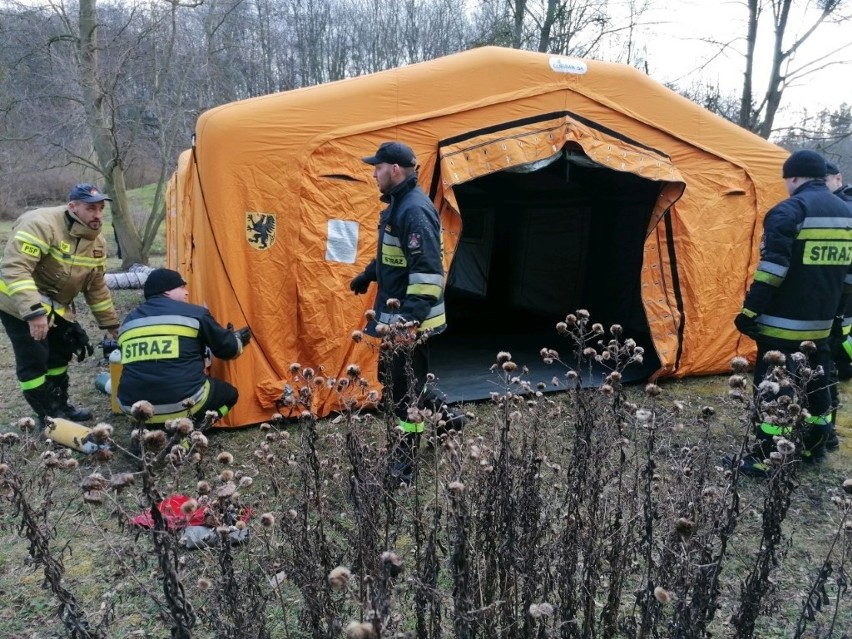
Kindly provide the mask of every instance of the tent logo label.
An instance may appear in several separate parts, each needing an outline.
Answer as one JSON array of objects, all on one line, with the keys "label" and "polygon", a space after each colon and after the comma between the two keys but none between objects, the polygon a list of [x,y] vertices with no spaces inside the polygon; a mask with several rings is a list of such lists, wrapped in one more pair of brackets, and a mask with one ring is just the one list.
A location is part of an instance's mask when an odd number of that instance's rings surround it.
[{"label": "tent logo label", "polygon": [[258,212],[246,212],[246,238],[248,243],[254,248],[260,250],[265,250],[270,248],[274,245],[276,237],[276,216],[273,214]]},{"label": "tent logo label", "polygon": [[588,70],[587,64],[581,60],[562,57],[551,57],[549,60],[549,64],[552,70],[558,73],[567,73],[581,75],[586,74]]}]

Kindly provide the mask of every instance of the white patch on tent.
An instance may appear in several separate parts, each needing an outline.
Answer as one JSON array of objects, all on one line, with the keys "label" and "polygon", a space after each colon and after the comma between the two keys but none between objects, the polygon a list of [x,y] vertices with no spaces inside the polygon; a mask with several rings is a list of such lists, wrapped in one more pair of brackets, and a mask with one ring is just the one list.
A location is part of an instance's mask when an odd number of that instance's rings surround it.
[{"label": "white patch on tent", "polygon": [[350,264],[354,264],[356,260],[359,231],[359,224],[353,221],[339,220],[328,220],[327,235],[326,260],[330,261]]},{"label": "white patch on tent", "polygon": [[551,57],[549,60],[549,64],[552,70],[558,73],[567,73],[581,75],[588,73],[588,68],[585,62],[581,60],[563,57]]}]

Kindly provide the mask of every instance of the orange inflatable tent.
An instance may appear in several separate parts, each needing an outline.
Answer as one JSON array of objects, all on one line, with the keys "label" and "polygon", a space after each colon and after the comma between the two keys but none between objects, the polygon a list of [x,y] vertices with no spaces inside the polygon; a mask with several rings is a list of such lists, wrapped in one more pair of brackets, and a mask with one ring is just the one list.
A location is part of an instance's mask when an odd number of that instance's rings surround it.
[{"label": "orange inflatable tent", "polygon": [[[207,305],[220,323],[249,324],[255,339],[239,360],[215,363],[213,373],[238,386],[241,399],[223,426],[240,426],[268,420],[296,362],[314,368],[327,378],[343,377],[351,362],[375,385],[376,344],[352,342],[351,333],[362,326],[373,295],[353,297],[347,284],[376,253],[376,223],[381,207],[371,167],[360,161],[386,140],[406,141],[417,153],[420,183],[442,214],[446,267],[448,331],[433,341],[433,358],[440,360],[441,345],[459,359],[468,347],[481,359],[456,360],[451,369],[486,377],[497,350],[510,348],[517,335],[537,333],[530,361],[542,346],[570,348],[555,335],[554,324],[576,308],[588,308],[594,321],[617,322],[648,347],[649,375],[680,376],[725,372],[733,355],[753,351],[753,346],[732,328],[757,259],[763,212],[785,196],[779,170],[787,152],[693,104],[630,66],[491,47],[485,47],[398,69],[229,104],[206,111],[198,120],[193,149],[184,152],[169,186],[167,218],[168,264],[186,277],[193,302]],[[339,394],[325,389],[317,395],[313,411],[323,416],[339,408]]]}]

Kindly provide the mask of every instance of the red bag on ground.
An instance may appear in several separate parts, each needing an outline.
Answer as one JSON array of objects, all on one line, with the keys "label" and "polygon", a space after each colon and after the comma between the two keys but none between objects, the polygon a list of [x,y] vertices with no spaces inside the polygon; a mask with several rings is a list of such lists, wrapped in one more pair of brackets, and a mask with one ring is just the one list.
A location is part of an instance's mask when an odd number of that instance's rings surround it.
[{"label": "red bag on ground", "polygon": [[[190,525],[195,526],[204,525],[206,506],[200,505],[196,510],[186,515],[181,509],[184,504],[189,501],[190,497],[180,494],[176,494],[166,498],[156,506],[166,521],[169,528],[182,528]],[[151,528],[154,523],[150,508],[143,513],[132,518],[130,523],[145,528]]]}]

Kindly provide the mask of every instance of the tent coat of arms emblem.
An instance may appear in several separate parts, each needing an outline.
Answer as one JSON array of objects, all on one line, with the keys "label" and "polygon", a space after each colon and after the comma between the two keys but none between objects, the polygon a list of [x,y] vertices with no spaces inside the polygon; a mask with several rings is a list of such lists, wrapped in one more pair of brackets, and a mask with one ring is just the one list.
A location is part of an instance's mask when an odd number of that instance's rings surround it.
[{"label": "tent coat of arms emblem", "polygon": [[265,250],[270,248],[274,245],[276,238],[276,217],[274,214],[250,212],[246,214],[246,239],[251,246],[259,250]]}]

